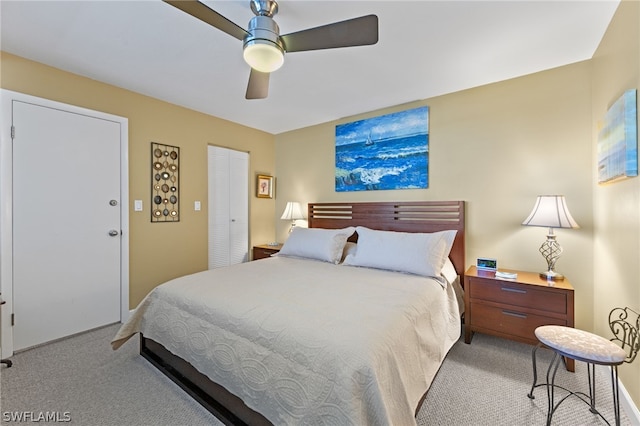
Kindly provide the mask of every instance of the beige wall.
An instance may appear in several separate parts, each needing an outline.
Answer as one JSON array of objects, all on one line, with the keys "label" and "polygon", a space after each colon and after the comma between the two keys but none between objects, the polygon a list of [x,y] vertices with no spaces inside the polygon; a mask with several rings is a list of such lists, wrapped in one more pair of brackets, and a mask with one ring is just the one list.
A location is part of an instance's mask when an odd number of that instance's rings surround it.
[{"label": "beige wall", "polygon": [[[130,304],[132,309],[155,286],[174,277],[207,269],[207,144],[217,145],[250,153],[250,244],[272,241],[274,233],[274,200],[254,197],[255,173],[273,174],[275,170],[274,139],[272,135],[102,83],[88,79],[2,52],[1,61],[2,73],[1,88],[129,118],[130,274]],[[150,223],[150,204],[151,172],[150,145],[151,141],[180,147],[181,161],[180,165],[181,219],[179,223]],[[133,202],[136,198],[144,201],[144,212],[133,212]],[[193,207],[196,200],[202,201],[202,211],[196,212]]]},{"label": "beige wall", "polygon": [[[282,134],[276,136],[276,166],[279,182],[276,212],[282,211],[287,200],[297,200],[303,203],[318,201],[423,200],[465,200],[467,204],[467,264],[472,265],[478,256],[497,257],[500,267],[536,271],[546,270],[546,263],[538,251],[546,236],[547,229],[521,226],[539,194],[564,194],[574,217],[582,227],[577,230],[557,230],[557,236],[565,251],[557,266],[558,271],[566,274],[576,289],[576,321],[578,326],[591,328],[593,323],[591,314],[593,283],[591,271],[583,265],[592,263],[592,214],[590,68],[587,62],[577,64],[504,82],[370,113]],[[334,186],[335,152],[334,148],[335,124],[415,107],[426,104],[430,107],[429,188],[422,190],[347,192],[335,193]],[[277,220],[278,240],[286,239],[287,222]]]},{"label": "beige wall", "polygon": [[[607,319],[611,309],[617,306],[627,306],[640,310],[640,178],[634,178],[607,185],[597,185],[597,175],[593,175],[594,200],[594,297],[593,314],[596,319],[594,330],[601,335],[609,335]],[[593,130],[592,135],[594,154],[592,161],[592,170],[596,169],[597,161],[595,151],[599,123],[612,103],[626,90],[640,88],[640,1],[623,1],[612,21],[608,30],[592,60],[593,68]],[[634,398],[636,405],[640,405],[640,361],[621,366],[621,375],[624,385]]]}]

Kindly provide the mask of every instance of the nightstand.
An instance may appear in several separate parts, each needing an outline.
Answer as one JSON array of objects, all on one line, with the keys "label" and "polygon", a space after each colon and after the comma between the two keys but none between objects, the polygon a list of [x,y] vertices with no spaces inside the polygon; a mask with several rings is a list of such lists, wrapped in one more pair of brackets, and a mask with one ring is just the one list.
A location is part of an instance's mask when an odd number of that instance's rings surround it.
[{"label": "nightstand", "polygon": [[276,253],[279,252],[283,245],[281,244],[275,245],[271,245],[265,244],[263,245],[257,245],[253,247],[253,253],[252,260],[255,260],[267,258]]},{"label": "nightstand", "polygon": [[[533,332],[540,325],[551,325],[574,326],[574,289],[567,279],[560,281],[547,281],[539,277],[539,273],[502,269],[500,271],[517,273],[517,279],[496,279],[494,271],[484,271],[472,266],[466,272],[464,278],[465,324],[465,343],[470,343],[474,332],[479,332],[534,345],[539,343]],[[574,361],[567,359],[567,369],[574,372]]]}]

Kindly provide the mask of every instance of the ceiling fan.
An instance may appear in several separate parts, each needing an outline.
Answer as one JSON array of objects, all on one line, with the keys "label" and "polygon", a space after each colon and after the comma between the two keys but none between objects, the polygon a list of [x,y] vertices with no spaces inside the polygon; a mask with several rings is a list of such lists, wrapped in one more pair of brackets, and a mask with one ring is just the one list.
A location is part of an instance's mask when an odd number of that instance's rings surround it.
[{"label": "ceiling fan", "polygon": [[278,11],[278,3],[274,0],[250,0],[250,6],[255,16],[249,22],[247,31],[197,0],[162,0],[167,3],[236,38],[243,41],[243,58],[251,66],[251,70],[245,99],[263,99],[267,97],[270,73],[281,67],[284,61],[284,53],[376,44],[378,40],[378,19],[376,15],[368,15],[304,30],[284,35],[279,35],[279,28],[273,17]]}]

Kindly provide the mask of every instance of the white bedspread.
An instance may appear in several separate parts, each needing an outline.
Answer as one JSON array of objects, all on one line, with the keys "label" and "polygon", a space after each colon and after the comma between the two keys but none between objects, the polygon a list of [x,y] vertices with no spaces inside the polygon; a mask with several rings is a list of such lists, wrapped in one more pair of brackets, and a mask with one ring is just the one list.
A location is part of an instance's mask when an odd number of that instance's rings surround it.
[{"label": "white bedspread", "polygon": [[329,264],[317,261],[282,257],[273,258],[202,272],[172,280],[154,289],[140,304],[127,323],[122,326],[112,343],[115,350],[137,331],[158,342],[235,395],[275,424],[394,425],[415,425],[414,412],[447,353],[460,334],[459,308],[453,288],[423,277],[371,269]]}]

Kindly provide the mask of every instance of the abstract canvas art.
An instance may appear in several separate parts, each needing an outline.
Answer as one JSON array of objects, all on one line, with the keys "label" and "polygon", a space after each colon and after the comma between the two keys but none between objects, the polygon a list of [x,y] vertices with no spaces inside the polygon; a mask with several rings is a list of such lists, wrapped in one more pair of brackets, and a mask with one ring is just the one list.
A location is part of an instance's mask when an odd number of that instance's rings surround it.
[{"label": "abstract canvas art", "polygon": [[625,92],[608,110],[598,135],[597,153],[598,165],[598,183],[603,184],[638,175],[637,125],[637,91],[633,89]]},{"label": "abstract canvas art", "polygon": [[335,192],[428,188],[429,124],[429,110],[427,106],[343,124],[336,126],[335,156],[336,160],[335,177]]}]

